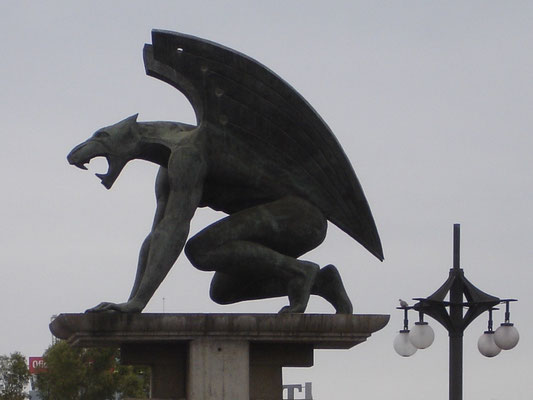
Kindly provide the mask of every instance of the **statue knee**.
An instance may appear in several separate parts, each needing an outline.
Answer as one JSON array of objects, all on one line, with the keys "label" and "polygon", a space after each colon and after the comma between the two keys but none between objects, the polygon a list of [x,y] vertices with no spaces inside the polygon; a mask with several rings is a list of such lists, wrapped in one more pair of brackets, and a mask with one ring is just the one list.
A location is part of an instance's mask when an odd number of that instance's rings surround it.
[{"label": "statue knee", "polygon": [[235,303],[235,300],[230,297],[228,291],[226,290],[217,283],[216,276],[211,283],[210,290],[209,294],[211,299],[216,303],[221,305],[225,305]]},{"label": "statue knee", "polygon": [[197,235],[188,241],[185,246],[184,251],[185,254],[189,260],[196,268],[204,271],[208,271],[213,270],[209,266],[209,262],[208,251],[205,245],[201,239]]}]

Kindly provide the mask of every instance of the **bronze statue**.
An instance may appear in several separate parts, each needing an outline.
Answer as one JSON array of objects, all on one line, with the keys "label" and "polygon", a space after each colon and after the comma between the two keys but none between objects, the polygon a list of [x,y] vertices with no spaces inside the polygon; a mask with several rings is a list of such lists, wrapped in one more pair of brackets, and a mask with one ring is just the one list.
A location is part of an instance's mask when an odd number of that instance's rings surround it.
[{"label": "bronze statue", "polygon": [[[152,34],[153,45],[144,45],[144,61],[147,74],[169,83],[183,93],[194,106],[198,126],[172,122],[137,122],[137,115],[97,131],[91,138],[74,148],[68,156],[69,163],[82,168],[94,157],[105,156],[110,167],[106,174],[96,174],[107,189],[111,187],[128,161],[135,159],[147,160],[160,165],[155,187],[157,204],[152,230],[141,247],[135,282],[128,301],[120,304],[102,303],[87,311],[107,311],[138,312],[142,311],[183,250],[193,265],[200,270],[215,271],[210,290],[211,298],[220,305],[254,299],[288,296],[289,302],[280,312],[304,312],[311,294],[322,296],[334,306],[337,313],[352,313],[353,309],[336,268],[332,264],[320,269],[317,264],[298,258],[318,246],[325,238],[328,219],[360,243],[379,259],[383,259],[381,243],[366,199],[350,163],[330,130],[314,110],[293,88],[272,72],[251,58],[215,43],[179,33],[154,30]],[[190,223],[197,207],[207,207],[227,213],[227,217],[209,226],[187,241]]]}]

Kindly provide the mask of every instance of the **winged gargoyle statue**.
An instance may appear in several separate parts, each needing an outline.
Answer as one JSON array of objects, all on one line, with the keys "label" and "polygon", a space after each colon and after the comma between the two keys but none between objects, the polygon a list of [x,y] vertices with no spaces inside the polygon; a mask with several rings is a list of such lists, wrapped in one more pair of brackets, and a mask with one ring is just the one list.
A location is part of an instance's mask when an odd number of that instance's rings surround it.
[{"label": "winged gargoyle statue", "polygon": [[[255,60],[221,45],[181,33],[153,30],[152,43],[144,46],[144,61],[147,74],[164,81],[181,91],[193,105],[197,120],[197,126],[171,122],[137,122],[137,115],[97,131],[92,137],[74,148],[68,156],[69,163],[81,168],[93,158],[103,155],[110,167],[106,174],[97,174],[105,188],[110,188],[127,162],[134,159],[148,160],[160,165],[155,187],[157,205],[152,230],[141,247],[135,281],[128,301],[120,304],[104,302],[87,311],[106,311],[139,312],[143,310],[183,250],[193,265],[202,271],[215,271],[210,290],[210,297],[221,305],[247,300],[287,296],[290,303],[279,312],[304,313],[311,294],[321,296],[332,304],[338,313],[352,313],[353,309],[337,269],[331,264],[321,269],[317,264],[298,258],[319,245],[325,238],[328,220],[350,235],[379,259],[383,259],[382,247],[370,209],[351,165],[332,132],[308,103],[286,82]],[[197,207],[207,207],[227,213],[227,217],[209,226],[187,241],[190,222]]]}]

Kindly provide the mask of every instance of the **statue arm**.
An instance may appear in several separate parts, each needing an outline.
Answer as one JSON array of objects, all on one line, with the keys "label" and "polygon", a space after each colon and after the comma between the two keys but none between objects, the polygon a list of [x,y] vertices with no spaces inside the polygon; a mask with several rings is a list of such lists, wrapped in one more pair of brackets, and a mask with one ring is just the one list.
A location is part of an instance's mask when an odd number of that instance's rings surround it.
[{"label": "statue arm", "polygon": [[[167,178],[159,174],[158,178],[168,179],[168,197],[162,196],[158,208],[151,233],[143,245],[141,251],[137,275],[132,294],[127,302],[118,304],[110,303],[102,303],[88,311],[99,311],[114,310],[126,312],[138,312],[142,311],[170,270],[184,247],[189,232],[190,222],[201,200],[204,179],[206,172],[206,164],[199,150],[191,146],[185,146],[175,150],[170,159]],[[159,212],[164,202],[164,211]]]},{"label": "statue arm", "polygon": [[133,287],[129,299],[130,300],[134,297],[138,289],[140,283],[144,275],[148,258],[152,236],[152,232],[157,226],[164,216],[169,196],[169,190],[168,171],[166,167],[160,167],[156,179],[155,187],[156,203],[157,204],[151,231],[144,240],[139,253],[138,263],[136,275]]}]

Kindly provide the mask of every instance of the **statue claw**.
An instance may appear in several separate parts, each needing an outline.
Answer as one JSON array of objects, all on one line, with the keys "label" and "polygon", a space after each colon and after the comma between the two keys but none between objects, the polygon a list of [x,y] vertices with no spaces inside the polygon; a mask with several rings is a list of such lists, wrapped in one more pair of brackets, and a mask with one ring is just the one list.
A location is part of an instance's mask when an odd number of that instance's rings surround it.
[{"label": "statue claw", "polygon": [[116,311],[114,312],[134,313],[141,312],[142,308],[136,303],[129,301],[130,302],[121,303],[103,302],[94,307],[90,308],[85,311],[86,313],[101,312],[111,312]]}]

